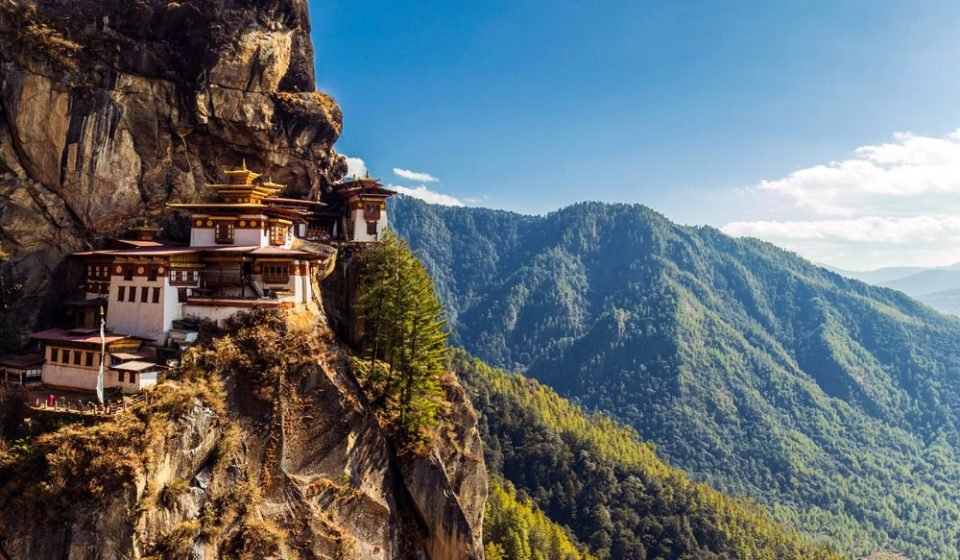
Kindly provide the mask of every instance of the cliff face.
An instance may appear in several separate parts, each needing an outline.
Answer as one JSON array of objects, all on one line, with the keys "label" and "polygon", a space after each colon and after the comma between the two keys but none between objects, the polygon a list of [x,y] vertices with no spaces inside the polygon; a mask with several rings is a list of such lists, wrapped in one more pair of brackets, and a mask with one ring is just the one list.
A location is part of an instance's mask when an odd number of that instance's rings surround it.
[{"label": "cliff face", "polygon": [[315,90],[306,0],[19,0],[0,0],[0,200],[0,239],[25,279],[24,309],[31,318],[47,295],[64,289],[56,283],[65,254],[91,246],[99,237],[118,233],[134,219],[145,216],[157,218],[166,200],[196,198],[206,182],[217,181],[221,168],[242,160],[289,186],[286,195],[311,197],[345,174],[345,161],[332,150],[342,128],[342,114],[333,99]]},{"label": "cliff face", "polygon": [[42,560],[114,560],[138,558],[222,559],[398,559],[403,558],[458,559],[482,558],[481,531],[486,479],[475,413],[455,379],[445,382],[451,404],[446,425],[431,452],[398,453],[366,404],[332,335],[302,316],[283,318],[263,316],[241,321],[232,331],[189,355],[178,386],[163,385],[151,404],[94,427],[70,427],[35,439],[30,452],[10,466],[0,466],[0,558]]}]

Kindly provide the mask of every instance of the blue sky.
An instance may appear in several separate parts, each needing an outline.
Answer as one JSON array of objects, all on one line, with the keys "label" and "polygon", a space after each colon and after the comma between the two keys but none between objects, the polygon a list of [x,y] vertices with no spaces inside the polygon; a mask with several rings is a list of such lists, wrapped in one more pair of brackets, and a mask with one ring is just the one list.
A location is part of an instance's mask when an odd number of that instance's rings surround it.
[{"label": "blue sky", "polygon": [[[539,214],[581,200],[645,203],[681,223],[714,225],[732,233],[764,237],[820,261],[856,269],[891,264],[944,264],[960,258],[949,243],[960,247],[960,222],[948,219],[960,213],[960,170],[955,184],[932,180],[960,168],[960,120],[960,2],[871,2],[491,1],[400,2],[338,1],[310,2],[318,88],[334,95],[344,111],[345,127],[337,151],[362,159],[375,175],[390,183],[442,193],[465,203]],[[394,168],[430,175],[399,177]]]}]

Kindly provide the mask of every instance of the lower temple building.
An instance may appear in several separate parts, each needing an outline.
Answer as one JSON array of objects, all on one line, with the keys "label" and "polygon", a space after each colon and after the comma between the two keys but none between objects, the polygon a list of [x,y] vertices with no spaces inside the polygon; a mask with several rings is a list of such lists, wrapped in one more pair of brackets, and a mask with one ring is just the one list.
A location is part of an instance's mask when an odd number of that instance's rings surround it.
[{"label": "lower temple building", "polygon": [[149,360],[146,354],[140,352],[144,341],[134,337],[109,333],[102,340],[98,329],[51,329],[32,334],[31,338],[42,344],[43,349],[41,375],[43,384],[55,388],[64,388],[94,391],[97,385],[101,360],[101,352],[104,347],[104,389],[118,388],[126,392],[136,392],[156,384],[160,372],[167,368]]}]

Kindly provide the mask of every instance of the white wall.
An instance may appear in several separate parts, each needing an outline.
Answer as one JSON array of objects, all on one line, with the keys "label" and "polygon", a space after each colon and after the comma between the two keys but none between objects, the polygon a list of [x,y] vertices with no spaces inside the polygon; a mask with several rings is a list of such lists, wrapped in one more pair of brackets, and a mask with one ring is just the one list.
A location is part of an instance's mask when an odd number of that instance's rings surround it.
[{"label": "white wall", "polygon": [[124,372],[124,381],[119,383],[119,372],[111,371],[108,374],[112,375],[115,383],[110,387],[120,387],[126,393],[137,392],[147,387],[156,385],[158,376],[156,372],[143,372],[137,373],[137,382],[130,382],[130,372]]},{"label": "white wall", "polygon": [[350,218],[354,224],[353,236],[351,240],[356,241],[361,241],[366,242],[377,241],[382,238],[386,227],[387,219],[386,210],[381,210],[380,217],[377,223],[377,235],[367,235],[367,223],[364,217],[364,209],[351,209]]},{"label": "white wall", "polygon": [[[124,280],[122,276],[113,276],[111,285],[107,315],[107,327],[117,333],[153,339],[158,344],[164,344],[166,332],[171,328],[172,320],[179,318],[180,306],[177,300],[177,291],[175,287],[170,286],[167,275],[162,275],[152,281],[145,276],[133,276],[132,280]],[[160,301],[153,304],[153,288],[161,288]],[[147,302],[141,302],[140,292],[143,287],[147,287],[149,292]],[[125,297],[123,303],[118,300],[119,289],[122,285],[125,289]],[[131,302],[131,287],[134,288],[135,296]]]},{"label": "white wall", "polygon": [[173,321],[181,318],[181,313],[183,304],[179,302],[179,291],[177,286],[170,285],[169,276],[164,279],[161,295],[161,301],[160,305],[163,309],[163,336],[162,340],[157,340],[159,344],[165,345],[167,336],[173,325]]},{"label": "white wall", "polygon": [[[73,364],[73,352],[77,349],[71,348],[53,347],[46,345],[44,349],[44,355],[45,361],[42,367],[41,378],[43,383],[54,386],[69,387],[94,391],[96,387],[100,361],[100,350],[81,349],[82,356],[80,365]],[[52,348],[56,348],[61,361],[64,351],[69,351],[69,364],[51,362],[51,352]],[[86,353],[93,351],[93,366],[86,366]],[[105,375],[105,386],[110,387],[106,383],[107,375]],[[110,359],[108,354],[107,363],[109,364]]]},{"label": "white wall", "polygon": [[213,227],[200,227],[202,228],[192,227],[191,230],[190,246],[197,247],[203,247],[216,246],[215,237],[215,231]]},{"label": "white wall", "polygon": [[67,387],[95,391],[97,382],[98,369],[87,369],[80,366],[54,364],[47,362],[42,366],[42,382],[48,385],[62,387]]},{"label": "white wall", "polygon": [[238,246],[253,246],[264,247],[269,246],[269,238],[263,227],[257,228],[240,228],[238,227],[234,229],[234,241],[233,245]]},{"label": "white wall", "polygon": [[[249,246],[266,247],[270,245],[269,240],[269,230],[263,227],[251,228],[243,228],[237,227],[235,221],[234,236],[234,240],[231,246]],[[229,246],[225,244],[220,244],[216,242],[215,227],[192,227],[190,245],[194,247],[202,247]],[[261,216],[239,216],[238,219],[255,219],[262,222],[266,220],[266,216]],[[288,239],[288,244],[292,239],[292,234]],[[216,223],[216,219],[212,222]]]},{"label": "white wall", "polygon": [[229,306],[197,305],[188,304],[183,305],[183,313],[184,317],[194,316],[199,318],[211,320],[219,324],[224,320],[228,318],[237,312],[245,309]]}]

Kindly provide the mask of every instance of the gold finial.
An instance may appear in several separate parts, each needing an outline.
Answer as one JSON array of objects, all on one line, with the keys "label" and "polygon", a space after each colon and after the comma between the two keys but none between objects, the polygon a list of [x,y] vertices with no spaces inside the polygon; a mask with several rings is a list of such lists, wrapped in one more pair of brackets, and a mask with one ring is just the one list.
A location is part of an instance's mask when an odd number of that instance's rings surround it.
[{"label": "gold finial", "polygon": [[244,171],[248,171],[246,164],[245,158],[243,158],[242,161],[241,170]]}]

